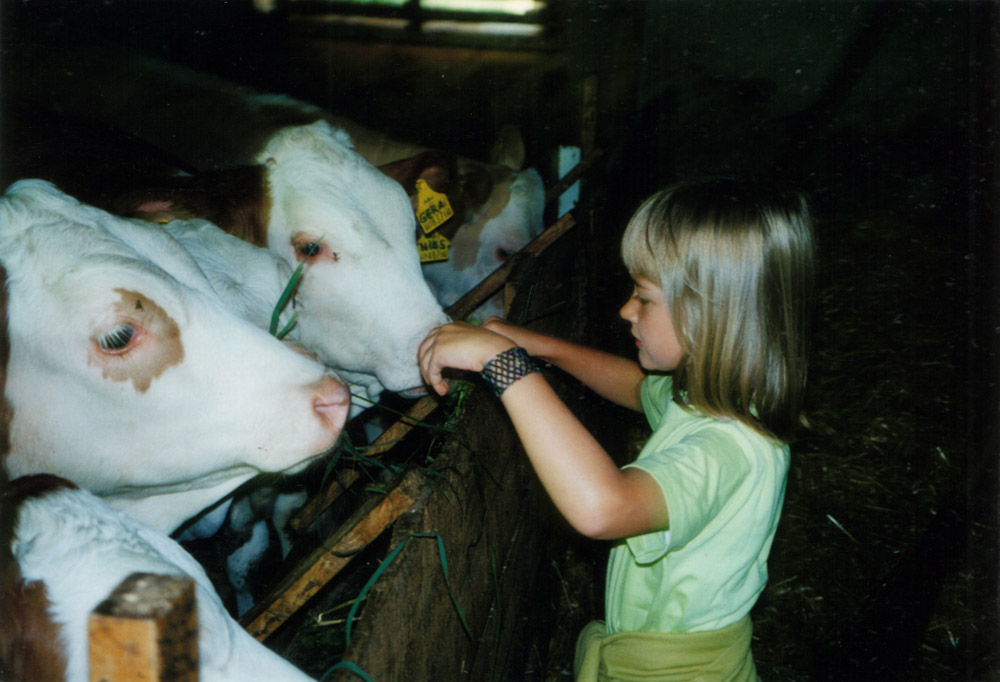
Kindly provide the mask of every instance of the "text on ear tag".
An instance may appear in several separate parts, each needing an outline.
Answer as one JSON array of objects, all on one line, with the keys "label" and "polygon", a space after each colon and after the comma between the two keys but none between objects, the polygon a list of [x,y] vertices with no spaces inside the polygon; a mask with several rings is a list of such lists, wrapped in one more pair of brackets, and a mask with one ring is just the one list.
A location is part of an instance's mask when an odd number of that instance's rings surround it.
[{"label": "text on ear tag", "polygon": [[435,191],[422,179],[417,179],[416,183],[417,195],[417,202],[416,215],[418,223],[425,235],[430,233],[453,216],[454,212],[446,195]]},{"label": "text on ear tag", "polygon": [[442,235],[422,235],[418,238],[417,242],[421,263],[428,263],[448,260],[450,252],[450,241]]}]

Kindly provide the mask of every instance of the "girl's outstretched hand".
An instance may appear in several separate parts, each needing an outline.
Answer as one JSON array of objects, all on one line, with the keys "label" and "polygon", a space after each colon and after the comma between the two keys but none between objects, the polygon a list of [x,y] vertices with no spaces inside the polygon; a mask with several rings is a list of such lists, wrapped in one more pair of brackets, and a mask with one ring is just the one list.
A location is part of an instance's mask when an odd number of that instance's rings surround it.
[{"label": "girl's outstretched hand", "polygon": [[454,322],[433,329],[421,344],[418,350],[418,361],[422,375],[427,383],[440,395],[444,395],[448,389],[448,381],[442,375],[442,371],[447,368],[480,372],[484,365],[498,354],[516,346],[515,342],[501,334],[482,327],[478,327],[462,322]]}]

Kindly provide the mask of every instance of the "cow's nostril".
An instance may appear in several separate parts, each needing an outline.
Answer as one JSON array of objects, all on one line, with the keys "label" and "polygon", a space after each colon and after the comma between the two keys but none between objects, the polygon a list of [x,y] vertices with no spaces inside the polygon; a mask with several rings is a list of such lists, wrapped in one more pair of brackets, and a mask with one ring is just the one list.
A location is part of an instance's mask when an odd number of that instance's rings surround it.
[{"label": "cow's nostril", "polygon": [[499,262],[506,262],[513,254],[513,252],[507,249],[502,247],[498,247],[495,252],[495,256]]}]

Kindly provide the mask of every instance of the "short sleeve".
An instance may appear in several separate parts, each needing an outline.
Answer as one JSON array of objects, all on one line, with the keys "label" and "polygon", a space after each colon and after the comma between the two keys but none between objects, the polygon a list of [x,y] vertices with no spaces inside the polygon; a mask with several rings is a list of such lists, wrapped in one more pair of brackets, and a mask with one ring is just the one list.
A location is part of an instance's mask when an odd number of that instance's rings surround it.
[{"label": "short sleeve", "polygon": [[649,453],[628,466],[642,469],[651,475],[663,491],[670,521],[669,536],[660,531],[631,537],[627,541],[637,561],[642,562],[654,561],[667,551],[684,546],[718,516],[723,506],[746,479],[750,472],[750,464],[740,447],[726,434],[714,429],[709,429],[698,433],[680,443],[662,450]]},{"label": "short sleeve", "polygon": [[643,409],[651,428],[655,430],[660,424],[669,404],[672,400],[672,377],[665,375],[650,375],[643,380],[640,390],[640,396]]}]

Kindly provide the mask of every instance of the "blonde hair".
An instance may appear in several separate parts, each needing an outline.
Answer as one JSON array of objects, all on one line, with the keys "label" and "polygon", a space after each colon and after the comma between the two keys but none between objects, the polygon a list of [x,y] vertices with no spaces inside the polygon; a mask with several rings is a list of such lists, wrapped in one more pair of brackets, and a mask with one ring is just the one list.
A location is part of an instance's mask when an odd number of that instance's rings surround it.
[{"label": "blonde hair", "polygon": [[622,242],[622,258],[629,271],[661,285],[684,353],[681,364],[674,372],[673,395],[678,402],[711,415],[738,419],[764,434],[789,442],[799,424],[807,373],[806,352],[807,302],[811,293],[814,250],[810,216],[805,200],[798,194],[759,184],[726,179],[677,184],[653,195],[642,204],[628,224]]}]

